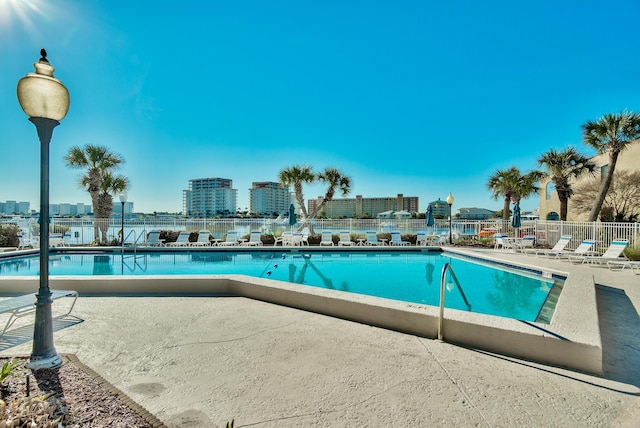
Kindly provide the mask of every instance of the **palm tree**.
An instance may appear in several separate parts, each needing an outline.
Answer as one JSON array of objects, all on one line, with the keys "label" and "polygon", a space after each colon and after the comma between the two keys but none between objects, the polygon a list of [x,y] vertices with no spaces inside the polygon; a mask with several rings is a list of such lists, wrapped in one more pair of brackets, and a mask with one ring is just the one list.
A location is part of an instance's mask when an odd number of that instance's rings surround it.
[{"label": "palm tree", "polygon": [[491,191],[493,199],[497,200],[499,197],[504,197],[503,213],[502,217],[505,222],[509,219],[510,209],[510,202],[520,202],[521,199],[526,198],[537,192],[538,188],[536,184],[544,175],[541,171],[533,171],[523,175],[517,167],[513,166],[505,170],[497,170],[489,179],[487,183],[487,188]]},{"label": "palm tree", "polygon": [[287,186],[294,186],[294,197],[305,218],[308,217],[307,211],[304,202],[304,197],[302,188],[302,184],[305,183],[311,184],[316,180],[316,176],[313,172],[311,166],[304,166],[297,165],[285,168],[280,171],[278,176],[281,184]]},{"label": "palm tree", "polygon": [[589,121],[582,125],[583,135],[583,142],[589,146],[597,150],[598,154],[608,153],[609,161],[605,174],[602,180],[598,195],[589,215],[588,221],[595,221],[599,214],[607,194],[611,186],[615,169],[619,154],[635,140],[640,138],[640,114],[624,111],[618,114],[606,114],[596,121]]},{"label": "palm tree", "polygon": [[322,201],[309,216],[310,219],[315,217],[323,209],[327,202],[331,201],[333,198],[337,189],[339,189],[343,196],[348,195],[351,189],[351,178],[345,175],[339,170],[335,168],[328,167],[323,171],[317,174],[317,179],[327,184],[328,186]]},{"label": "palm tree", "polygon": [[129,187],[129,179],[121,175],[114,176],[110,171],[103,172],[101,190],[98,196],[97,206],[94,212],[94,217],[99,225],[99,228],[102,234],[101,243],[106,245],[108,243],[107,238],[107,234],[109,226],[109,220],[111,217],[113,210],[113,196],[127,191]]},{"label": "palm tree", "polygon": [[545,167],[551,177],[551,181],[554,183],[560,202],[560,220],[566,221],[567,217],[567,213],[568,201],[574,193],[570,181],[571,178],[577,178],[585,172],[594,173],[596,166],[587,156],[578,153],[576,149],[571,146],[561,151],[552,149],[540,156],[538,160],[538,164]]},{"label": "palm tree", "polygon": [[[121,155],[111,152],[106,146],[97,146],[88,144],[83,147],[75,146],[71,147],[64,159],[66,163],[67,167],[77,169],[86,169],[86,172],[79,178],[79,184],[88,191],[91,197],[94,216],[98,209],[98,200],[102,186],[103,176],[106,171],[118,169],[123,162],[124,164],[124,159]],[[100,239],[98,225],[94,222],[94,238],[96,241]]]}]

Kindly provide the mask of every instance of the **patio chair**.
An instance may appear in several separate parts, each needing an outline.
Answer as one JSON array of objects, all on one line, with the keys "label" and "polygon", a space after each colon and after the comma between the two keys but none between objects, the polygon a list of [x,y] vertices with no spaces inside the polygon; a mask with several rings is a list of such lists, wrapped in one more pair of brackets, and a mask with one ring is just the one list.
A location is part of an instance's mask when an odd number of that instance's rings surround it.
[{"label": "patio chair", "polygon": [[172,242],[166,243],[167,246],[174,247],[189,246],[190,244],[189,240],[190,234],[190,232],[186,231],[181,231],[178,236],[176,241]]},{"label": "patio chair", "polygon": [[321,239],[320,246],[334,246],[332,235],[332,231],[323,231],[321,234]]},{"label": "patio chair", "polygon": [[242,243],[241,244],[241,245],[246,246],[262,246],[263,244],[262,240],[261,239],[262,232],[258,230],[254,231],[251,231],[249,240]]},{"label": "patio chair", "polygon": [[292,237],[292,233],[290,232],[283,232],[281,236],[277,237],[274,242],[274,246],[275,246],[279,243],[283,246],[287,245],[291,245]]},{"label": "patio chair", "polygon": [[59,245],[60,246],[62,246],[69,247],[71,243],[71,233],[69,232],[65,232],[67,233],[64,233],[62,241]]},{"label": "patio chair", "polygon": [[57,233],[55,234],[50,234],[49,237],[49,246],[52,247],[58,247],[63,245],[63,234],[59,234]]},{"label": "patio chair", "polygon": [[597,254],[592,251],[592,247],[596,244],[594,240],[587,239],[582,241],[580,245],[573,251],[569,250],[564,250],[553,253],[550,253],[546,256],[550,258],[556,258],[560,259],[572,257],[579,257],[590,254]]},{"label": "patio chair", "polygon": [[396,245],[398,246],[409,245],[409,242],[405,241],[402,240],[400,232],[396,231],[391,231],[391,236],[390,245]]},{"label": "patio chair", "polygon": [[494,249],[505,248],[505,243],[504,238],[507,238],[508,236],[509,235],[500,234],[496,234],[494,235],[495,241]]},{"label": "patio chair", "polygon": [[527,250],[532,249],[534,248],[535,240],[535,235],[524,235],[521,240],[517,241],[515,248],[516,252],[523,252]]},{"label": "patio chair", "polygon": [[570,256],[569,259],[572,263],[587,263],[591,265],[600,265],[605,264],[609,261],[628,261],[627,257],[623,254],[624,250],[628,244],[628,240],[614,240],[602,255],[595,255],[589,254],[578,256]]},{"label": "patio chair", "polygon": [[523,253],[527,254],[540,255],[544,255],[555,254],[565,249],[565,248],[572,239],[572,235],[562,235],[553,248],[549,249],[537,249],[533,248],[524,250]]},{"label": "patio chair", "polygon": [[384,241],[379,241],[377,237],[377,233],[374,231],[367,231],[366,233],[365,231],[366,238],[365,245],[375,246],[376,245],[384,245]]},{"label": "patio chair", "polygon": [[347,231],[340,231],[339,234],[338,246],[349,246],[354,245],[354,241],[351,241],[350,233]]},{"label": "patio chair", "polygon": [[217,243],[218,246],[235,246],[239,245],[239,231],[229,230],[225,236],[225,240]]},{"label": "patio chair", "polygon": [[160,238],[160,231],[150,231],[147,236],[146,242],[143,244],[146,246],[165,246],[164,240]]},{"label": "patio chair", "polygon": [[19,243],[17,248],[18,250],[22,250],[28,247],[34,248],[38,248],[39,246],[39,242],[37,238],[33,238],[21,235],[18,235]]}]

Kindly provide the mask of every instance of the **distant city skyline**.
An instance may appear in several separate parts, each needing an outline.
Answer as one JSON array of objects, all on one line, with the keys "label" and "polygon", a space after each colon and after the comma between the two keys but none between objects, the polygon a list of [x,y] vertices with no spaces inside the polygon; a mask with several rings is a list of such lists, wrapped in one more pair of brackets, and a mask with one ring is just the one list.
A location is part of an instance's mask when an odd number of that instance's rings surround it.
[{"label": "distant city skyline", "polygon": [[[422,211],[428,202],[454,194],[455,206],[502,210],[502,200],[493,200],[485,184],[496,170],[516,166],[526,173],[535,168],[540,154],[572,145],[589,156],[595,153],[582,144],[581,125],[611,112],[640,111],[639,56],[631,54],[640,46],[640,1],[616,0],[604,6],[601,1],[520,3],[505,0],[436,2],[326,1],[232,2],[216,0],[174,5],[119,0],[82,2],[67,0],[0,1],[0,60],[3,64],[0,82],[0,200],[32,201],[33,210],[39,203],[39,145],[34,126],[27,120],[16,99],[16,82],[32,70],[42,47],[46,49],[55,74],[69,89],[71,103],[68,115],[54,131],[50,151],[50,201],[87,200],[87,192],[76,183],[80,172],[66,168],[62,159],[72,146],[104,145],[127,161],[118,172],[131,179],[130,197],[140,212],[181,212],[183,191],[192,177],[229,177],[239,190],[237,207],[249,207],[249,189],[254,181],[278,181],[279,170],[294,165],[310,165],[317,171],[334,166],[353,179],[350,196],[382,197],[399,193],[420,197]],[[324,185],[303,186],[306,201],[324,195]],[[538,206],[537,197],[522,201],[521,208],[529,212]]]}]

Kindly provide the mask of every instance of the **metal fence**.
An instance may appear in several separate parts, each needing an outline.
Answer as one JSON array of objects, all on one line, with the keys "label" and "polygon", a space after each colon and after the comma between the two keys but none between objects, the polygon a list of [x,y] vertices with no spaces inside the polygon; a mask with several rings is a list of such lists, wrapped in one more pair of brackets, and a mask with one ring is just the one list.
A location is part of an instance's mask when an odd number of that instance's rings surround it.
[{"label": "metal fence", "polygon": [[[521,227],[516,232],[509,221],[499,219],[477,220],[451,220],[451,231],[455,240],[491,238],[492,233],[502,233],[514,236],[535,235],[537,244],[553,246],[562,235],[571,235],[572,239],[568,247],[572,249],[577,247],[583,239],[592,239],[596,241],[596,249],[601,251],[606,249],[614,239],[624,239],[628,241],[630,246],[640,246],[640,223],[567,222],[563,221],[523,221]],[[302,227],[302,222],[290,227],[286,218],[284,222],[273,219],[255,218],[207,219],[196,218],[186,219],[148,219],[125,219],[124,226],[125,244],[141,244],[150,230],[193,231],[208,230],[215,238],[222,239],[229,230],[237,230],[240,236],[248,235],[252,230],[259,230],[266,234],[280,235],[286,231],[294,231]],[[427,227],[424,219],[314,219],[311,223],[314,232],[318,234],[322,231],[329,230],[333,232],[348,231],[353,235],[364,237],[366,231],[375,231],[379,233],[388,233],[396,230],[402,234],[414,234],[422,230],[428,234],[445,235],[449,233],[449,220],[437,219],[434,226]],[[94,219],[60,218],[52,218],[52,230],[63,229],[71,234],[71,245],[87,245],[94,241]],[[38,222],[36,218],[4,218],[2,223],[15,223],[22,229],[24,234],[37,236]],[[113,218],[109,220],[100,220],[108,226],[108,242],[120,241],[121,218]]]}]

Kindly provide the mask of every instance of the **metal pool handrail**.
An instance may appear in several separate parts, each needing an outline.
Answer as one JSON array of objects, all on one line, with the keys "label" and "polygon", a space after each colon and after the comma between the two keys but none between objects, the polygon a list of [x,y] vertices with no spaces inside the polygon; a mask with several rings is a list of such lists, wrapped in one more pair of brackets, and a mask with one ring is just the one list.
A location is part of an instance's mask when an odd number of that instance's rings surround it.
[{"label": "metal pool handrail", "polygon": [[450,263],[446,262],[443,267],[441,276],[440,293],[439,319],[438,326],[438,340],[443,341],[443,323],[444,319],[445,289],[445,284],[447,269],[451,277],[459,291],[469,311],[472,309],[457,278]]}]

